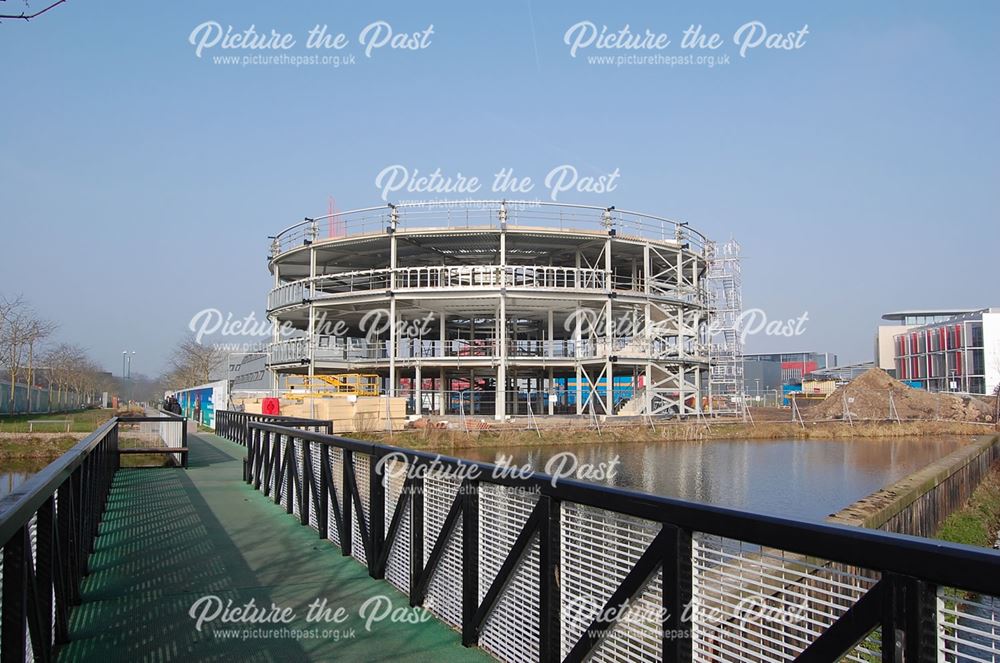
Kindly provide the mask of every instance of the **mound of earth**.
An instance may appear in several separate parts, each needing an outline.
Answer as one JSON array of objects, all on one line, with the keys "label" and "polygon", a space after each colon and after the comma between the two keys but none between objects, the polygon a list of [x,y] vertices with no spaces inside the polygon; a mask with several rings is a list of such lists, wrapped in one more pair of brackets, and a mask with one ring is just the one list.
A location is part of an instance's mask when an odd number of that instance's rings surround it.
[{"label": "mound of earth", "polygon": [[890,393],[900,419],[934,419],[987,422],[992,421],[992,408],[986,401],[979,398],[938,392],[933,393],[911,387],[895,379],[879,368],[872,368],[846,385],[840,387],[823,401],[810,408],[809,414],[817,419],[844,419],[845,401],[853,418],[864,419],[890,419]]}]

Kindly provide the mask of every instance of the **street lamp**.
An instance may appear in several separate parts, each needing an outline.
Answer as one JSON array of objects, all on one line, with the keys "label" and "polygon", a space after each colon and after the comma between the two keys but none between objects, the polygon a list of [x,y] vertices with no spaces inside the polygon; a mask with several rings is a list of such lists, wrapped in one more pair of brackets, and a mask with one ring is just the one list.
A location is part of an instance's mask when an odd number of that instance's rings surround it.
[{"label": "street lamp", "polygon": [[122,351],[123,361],[122,370],[123,390],[128,402],[130,394],[129,382],[131,378],[131,369],[132,357],[137,353],[134,351]]}]

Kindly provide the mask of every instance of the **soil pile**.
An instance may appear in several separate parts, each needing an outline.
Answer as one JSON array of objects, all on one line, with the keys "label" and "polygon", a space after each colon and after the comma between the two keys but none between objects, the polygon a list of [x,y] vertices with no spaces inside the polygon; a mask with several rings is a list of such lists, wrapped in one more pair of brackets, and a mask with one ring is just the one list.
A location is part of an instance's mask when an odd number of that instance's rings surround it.
[{"label": "soil pile", "polygon": [[808,417],[818,419],[844,419],[845,402],[853,419],[890,419],[890,392],[899,419],[939,419],[956,421],[992,422],[992,407],[984,399],[943,393],[933,393],[911,387],[893,378],[881,369],[872,368],[848,384],[840,387],[824,400],[808,409]]}]

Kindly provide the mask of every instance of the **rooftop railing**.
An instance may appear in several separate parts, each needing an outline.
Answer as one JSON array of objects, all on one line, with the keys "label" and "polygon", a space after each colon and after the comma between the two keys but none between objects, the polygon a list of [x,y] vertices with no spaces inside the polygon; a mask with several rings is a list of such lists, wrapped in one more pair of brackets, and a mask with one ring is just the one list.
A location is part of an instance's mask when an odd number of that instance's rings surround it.
[{"label": "rooftop railing", "polygon": [[348,236],[385,233],[390,228],[401,231],[423,229],[498,229],[502,226],[562,230],[606,231],[613,228],[619,234],[687,244],[694,253],[703,253],[707,241],[705,236],[681,222],[643,213],[593,206],[531,201],[503,201],[497,200],[467,201],[461,200],[405,203],[352,210],[306,219],[284,229],[271,239],[271,253],[273,257],[312,242]]}]

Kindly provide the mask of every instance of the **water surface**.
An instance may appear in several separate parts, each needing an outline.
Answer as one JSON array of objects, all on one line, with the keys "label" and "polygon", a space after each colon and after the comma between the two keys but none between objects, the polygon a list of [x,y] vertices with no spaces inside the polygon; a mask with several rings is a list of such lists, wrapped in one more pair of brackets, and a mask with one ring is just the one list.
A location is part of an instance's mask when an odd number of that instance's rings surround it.
[{"label": "water surface", "polygon": [[459,456],[495,463],[501,454],[511,456],[515,465],[530,464],[533,469],[543,469],[552,456],[562,451],[574,452],[581,463],[607,464],[617,456],[620,460],[615,476],[600,483],[695,501],[796,518],[820,519],[956,450],[969,440],[961,438],[923,438],[808,440],[742,440],[678,441],[651,443],[603,443],[541,448],[527,447],[502,448],[488,447],[459,450]]},{"label": "water surface", "polygon": [[0,461],[0,498],[6,496],[18,486],[49,464],[54,459],[9,459]]}]

